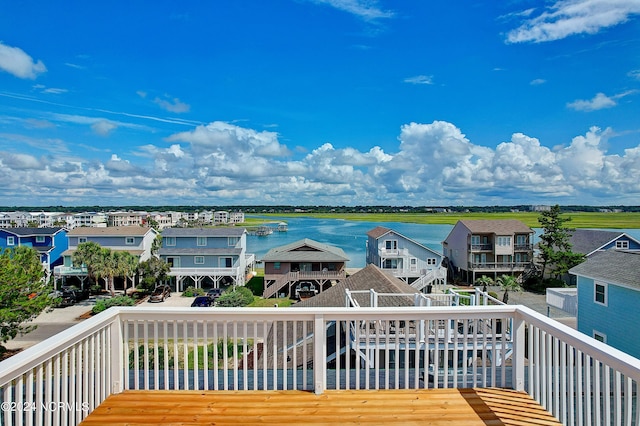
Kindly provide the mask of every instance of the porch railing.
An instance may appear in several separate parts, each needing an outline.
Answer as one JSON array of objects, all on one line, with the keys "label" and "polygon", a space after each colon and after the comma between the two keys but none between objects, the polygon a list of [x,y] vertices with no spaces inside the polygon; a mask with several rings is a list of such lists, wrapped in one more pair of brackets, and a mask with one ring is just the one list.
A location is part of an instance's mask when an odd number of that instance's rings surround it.
[{"label": "porch railing", "polygon": [[640,377],[640,360],[634,358],[522,306],[497,306],[383,308],[205,308],[112,308],[0,363],[0,391],[3,425],[44,424],[77,424],[110,394],[129,389],[255,390],[280,389],[308,390],[320,393],[328,389],[401,389],[496,386],[525,390],[564,424],[640,425],[637,388]]}]

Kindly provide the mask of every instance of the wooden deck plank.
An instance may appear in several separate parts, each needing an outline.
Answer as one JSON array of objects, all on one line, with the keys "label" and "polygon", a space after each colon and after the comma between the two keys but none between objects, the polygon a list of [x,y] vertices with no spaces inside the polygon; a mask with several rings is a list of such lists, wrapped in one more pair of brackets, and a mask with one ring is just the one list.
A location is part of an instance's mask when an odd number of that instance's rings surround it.
[{"label": "wooden deck plank", "polygon": [[110,396],[83,421],[82,425],[146,425],[151,424],[218,425],[286,424],[290,426],[303,425],[347,425],[412,424],[481,426],[494,425],[522,425],[526,424],[556,426],[561,424],[525,393],[502,389],[477,389],[382,390],[378,391],[327,391],[321,395],[300,391],[129,391]]}]

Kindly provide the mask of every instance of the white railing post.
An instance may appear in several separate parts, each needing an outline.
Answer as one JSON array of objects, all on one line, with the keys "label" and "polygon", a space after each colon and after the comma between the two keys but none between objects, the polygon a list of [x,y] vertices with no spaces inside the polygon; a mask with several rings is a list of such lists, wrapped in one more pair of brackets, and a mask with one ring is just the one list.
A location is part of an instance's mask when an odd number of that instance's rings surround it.
[{"label": "white railing post", "polygon": [[511,333],[512,343],[512,386],[514,390],[521,391],[525,390],[525,352],[526,348],[525,339],[525,322],[522,315],[516,311],[513,316]]},{"label": "white railing post", "polygon": [[[326,387],[325,379],[326,381],[326,328],[323,314],[314,314],[314,357],[313,361],[314,389],[315,394],[322,394]],[[337,323],[335,327],[339,327]],[[338,332],[336,329],[336,335]],[[348,334],[349,330],[346,331]]]},{"label": "white railing post", "polygon": [[111,388],[110,392],[114,394],[123,392],[124,380],[124,372],[123,335],[122,331],[123,323],[119,313],[110,325],[111,361],[110,369],[111,373],[110,382],[111,380]]}]

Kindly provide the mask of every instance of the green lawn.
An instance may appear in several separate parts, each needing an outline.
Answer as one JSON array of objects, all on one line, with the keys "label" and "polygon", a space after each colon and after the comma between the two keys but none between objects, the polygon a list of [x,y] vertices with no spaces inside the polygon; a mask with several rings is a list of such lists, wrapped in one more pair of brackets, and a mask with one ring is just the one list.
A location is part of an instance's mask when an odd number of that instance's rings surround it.
[{"label": "green lawn", "polygon": [[[274,218],[299,217],[305,217],[348,220],[355,221],[384,222],[398,222],[424,224],[443,224],[454,225],[458,220],[465,219],[517,219],[532,227],[539,227],[538,218],[540,213],[532,212],[507,213],[383,213],[334,213],[272,214],[266,215]],[[567,225],[576,228],[602,228],[631,229],[640,228],[640,213],[606,213],[584,212],[563,213],[563,217],[568,217],[572,219]]]},{"label": "green lawn", "polygon": [[288,298],[272,298],[264,299],[258,296],[254,296],[254,301],[247,307],[272,307],[276,304],[278,304],[278,307],[288,307],[292,305],[293,301]]}]

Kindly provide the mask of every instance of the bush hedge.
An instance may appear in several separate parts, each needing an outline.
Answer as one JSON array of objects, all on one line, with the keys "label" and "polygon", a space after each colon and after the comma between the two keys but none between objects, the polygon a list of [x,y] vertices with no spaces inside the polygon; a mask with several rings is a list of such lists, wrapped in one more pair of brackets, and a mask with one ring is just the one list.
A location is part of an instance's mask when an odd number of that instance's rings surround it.
[{"label": "bush hedge", "polygon": [[183,290],[182,297],[192,297],[201,296],[206,294],[205,290],[201,288],[197,288],[192,286],[188,286],[184,291]]},{"label": "bush hedge", "polygon": [[113,306],[135,306],[135,300],[128,296],[117,296],[109,299],[105,299],[97,301],[95,305],[93,306],[92,311],[93,314],[97,314]]}]

